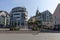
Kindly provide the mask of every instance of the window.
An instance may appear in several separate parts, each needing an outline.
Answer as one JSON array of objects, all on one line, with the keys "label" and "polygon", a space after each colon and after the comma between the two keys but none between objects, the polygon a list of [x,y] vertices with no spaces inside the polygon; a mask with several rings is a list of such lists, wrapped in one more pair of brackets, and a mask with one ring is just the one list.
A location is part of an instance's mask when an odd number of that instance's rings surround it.
[{"label": "window", "polygon": [[19,14],[15,13],[17,14],[13,14],[16,15],[21,15]]},{"label": "window", "polygon": [[22,22],[21,25],[24,25],[24,22]]},{"label": "window", "polygon": [[17,17],[15,18],[19,18],[21,17]]}]

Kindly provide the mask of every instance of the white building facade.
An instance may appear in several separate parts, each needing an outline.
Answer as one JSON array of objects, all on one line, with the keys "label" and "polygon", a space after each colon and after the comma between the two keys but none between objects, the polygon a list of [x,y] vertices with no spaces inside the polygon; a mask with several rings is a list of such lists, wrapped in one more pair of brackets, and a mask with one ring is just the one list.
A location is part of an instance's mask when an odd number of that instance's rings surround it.
[{"label": "white building facade", "polygon": [[59,3],[53,14],[53,22],[54,28],[55,28],[60,30],[60,5]]},{"label": "white building facade", "polygon": [[0,11],[0,27],[9,27],[10,23],[10,15],[5,11]]}]

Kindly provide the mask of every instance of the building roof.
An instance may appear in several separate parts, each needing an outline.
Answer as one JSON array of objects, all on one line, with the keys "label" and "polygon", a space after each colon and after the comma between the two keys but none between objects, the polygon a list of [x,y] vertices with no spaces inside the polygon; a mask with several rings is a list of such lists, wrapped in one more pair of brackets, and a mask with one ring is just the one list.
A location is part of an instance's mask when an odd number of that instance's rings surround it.
[{"label": "building roof", "polygon": [[59,16],[57,15],[60,15],[60,4],[58,4],[53,14],[53,16],[55,15]]},{"label": "building roof", "polygon": [[46,10],[42,12],[41,13],[47,12],[52,13],[48,10]]},{"label": "building roof", "polygon": [[0,9],[0,13],[4,12],[5,14],[10,16],[7,11],[1,10]]},{"label": "building roof", "polygon": [[20,9],[18,8],[22,9],[26,9],[25,10],[27,9],[24,7],[15,7],[11,10]]}]

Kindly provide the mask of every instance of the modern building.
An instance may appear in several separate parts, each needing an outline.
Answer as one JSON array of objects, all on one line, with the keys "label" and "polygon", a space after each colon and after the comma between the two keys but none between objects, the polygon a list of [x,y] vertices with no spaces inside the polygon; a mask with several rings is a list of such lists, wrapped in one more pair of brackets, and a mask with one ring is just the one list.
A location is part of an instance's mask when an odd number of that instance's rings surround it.
[{"label": "modern building", "polygon": [[10,23],[10,15],[5,11],[0,11],[0,27],[9,27]]},{"label": "modern building", "polygon": [[59,28],[60,30],[60,5],[59,3],[53,14],[53,22],[54,28],[58,28],[57,29]]},{"label": "modern building", "polygon": [[25,7],[16,7],[12,9],[10,15],[10,22],[11,26],[14,25],[15,22],[17,24],[16,27],[24,28],[28,28],[27,27],[28,15],[28,13]]}]

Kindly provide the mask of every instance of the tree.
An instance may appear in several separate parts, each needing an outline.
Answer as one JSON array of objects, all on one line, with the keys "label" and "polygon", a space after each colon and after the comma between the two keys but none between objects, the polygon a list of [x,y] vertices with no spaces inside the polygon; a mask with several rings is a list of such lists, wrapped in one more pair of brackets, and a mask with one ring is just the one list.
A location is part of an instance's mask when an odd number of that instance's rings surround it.
[{"label": "tree", "polygon": [[37,30],[40,30],[42,23],[42,21],[36,20],[34,23],[37,27],[36,26]]},{"label": "tree", "polygon": [[14,31],[12,30],[19,30],[21,28],[16,25],[19,25],[19,23],[15,21],[10,29],[10,30]]},{"label": "tree", "polygon": [[32,29],[32,30],[36,30],[40,29],[42,24],[41,25],[42,21],[39,21],[37,20],[33,22],[31,21],[32,22],[28,22],[28,27]]},{"label": "tree", "polygon": [[33,24],[33,22],[28,22],[28,28],[31,29],[33,27],[31,27]]}]

